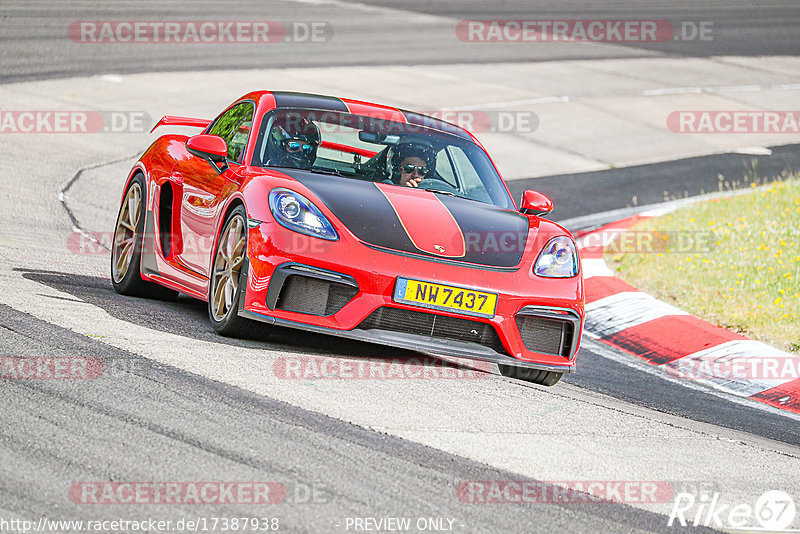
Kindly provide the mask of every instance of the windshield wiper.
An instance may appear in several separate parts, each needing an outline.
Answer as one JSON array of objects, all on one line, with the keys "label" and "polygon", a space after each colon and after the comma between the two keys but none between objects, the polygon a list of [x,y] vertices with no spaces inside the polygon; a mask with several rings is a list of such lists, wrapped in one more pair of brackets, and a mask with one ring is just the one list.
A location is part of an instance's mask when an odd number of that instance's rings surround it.
[{"label": "windshield wiper", "polygon": [[474,201],[475,199],[459,194],[448,191],[441,190],[433,188],[423,188],[423,190],[427,191],[455,197]]},{"label": "windshield wiper", "polygon": [[313,168],[309,171],[324,174],[328,174],[345,177],[349,177],[337,169],[319,168]]},{"label": "windshield wiper", "polygon": [[345,177],[349,176],[336,169],[313,167],[309,169],[288,165],[266,165],[265,168],[283,168],[303,171],[308,172],[313,172],[325,174],[330,174]]}]

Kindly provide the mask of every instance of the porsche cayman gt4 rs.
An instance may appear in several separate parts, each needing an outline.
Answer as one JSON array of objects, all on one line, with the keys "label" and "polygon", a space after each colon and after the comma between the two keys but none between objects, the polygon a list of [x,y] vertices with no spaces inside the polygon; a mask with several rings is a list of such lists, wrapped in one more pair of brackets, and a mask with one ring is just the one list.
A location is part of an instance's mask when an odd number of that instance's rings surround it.
[{"label": "porsche cayman gt4 rs", "polygon": [[125,184],[113,242],[111,274],[114,287],[121,294],[170,298],[182,293],[208,302],[210,323],[221,335],[242,336],[273,324],[425,352],[496,362],[503,374],[551,386],[573,369],[584,322],[584,291],[577,249],[569,232],[543,217],[553,209],[549,198],[534,191],[524,192],[519,209],[483,146],[465,129],[424,115],[360,101],[298,93],[261,91],[242,96],[213,120],[166,116],[155,125],[202,128],[200,135],[164,135],[157,139],[134,165]]}]

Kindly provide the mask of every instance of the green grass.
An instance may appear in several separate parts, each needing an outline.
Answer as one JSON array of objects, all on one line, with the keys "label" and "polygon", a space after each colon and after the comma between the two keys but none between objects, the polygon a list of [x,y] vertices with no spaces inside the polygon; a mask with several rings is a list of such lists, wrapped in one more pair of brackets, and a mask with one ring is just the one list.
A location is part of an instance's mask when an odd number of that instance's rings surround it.
[{"label": "green grass", "polygon": [[[662,252],[640,253],[606,251],[606,260],[619,276],[638,288],[713,323],[793,352],[800,352],[800,180],[796,178],[757,188],[754,183],[748,193],[699,203],[678,210],[668,215],[642,221],[632,230],[657,232],[663,246],[655,247]],[[677,243],[676,237],[691,238],[695,241],[706,239],[710,245],[688,252]]]}]

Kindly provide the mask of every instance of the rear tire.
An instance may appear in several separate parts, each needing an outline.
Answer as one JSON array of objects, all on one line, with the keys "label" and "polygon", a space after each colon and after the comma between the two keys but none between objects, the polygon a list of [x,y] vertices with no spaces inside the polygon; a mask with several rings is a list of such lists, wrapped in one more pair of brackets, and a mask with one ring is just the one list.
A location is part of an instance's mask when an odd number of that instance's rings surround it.
[{"label": "rear tire", "polygon": [[242,266],[245,262],[247,251],[247,216],[243,205],[238,205],[226,218],[218,238],[212,263],[209,285],[208,305],[209,319],[215,331],[221,335],[229,337],[256,337],[266,326],[238,315],[240,292],[239,284]]},{"label": "rear tire", "polygon": [[543,385],[548,387],[556,384],[562,377],[564,373],[558,372],[541,370],[498,364],[500,373],[504,376]]},{"label": "rear tire", "polygon": [[111,278],[114,289],[119,293],[124,295],[167,300],[175,300],[179,292],[142,279],[140,269],[146,213],[144,203],[146,187],[143,174],[137,173],[131,180],[126,191],[117,219],[112,247],[111,262]]}]

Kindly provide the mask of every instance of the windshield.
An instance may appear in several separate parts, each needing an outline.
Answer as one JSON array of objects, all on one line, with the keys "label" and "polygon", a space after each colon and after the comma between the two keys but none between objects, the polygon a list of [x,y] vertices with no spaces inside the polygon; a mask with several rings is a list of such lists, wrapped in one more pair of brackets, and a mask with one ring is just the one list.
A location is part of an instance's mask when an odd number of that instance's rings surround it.
[{"label": "windshield", "polygon": [[292,109],[280,110],[266,114],[261,124],[252,164],[256,166],[294,168],[405,187],[416,187],[441,194],[457,196],[514,210],[514,206],[502,181],[485,152],[476,144],[456,136],[423,126],[347,113],[329,111]]}]

